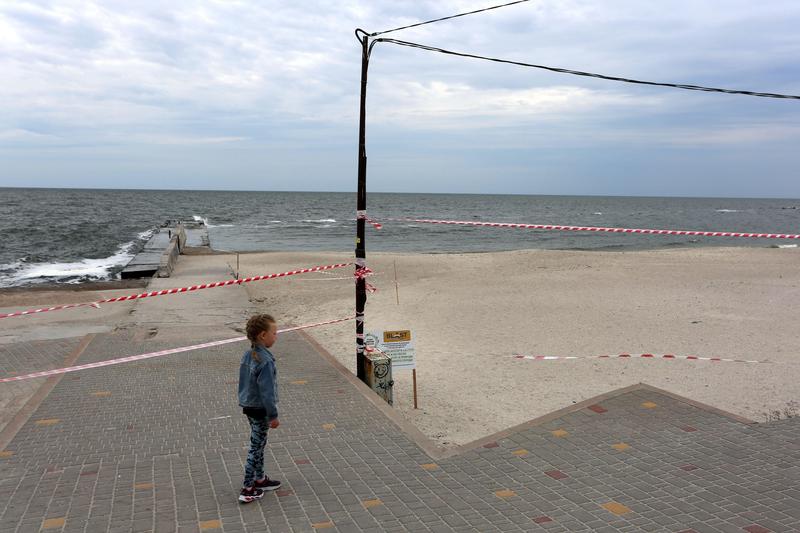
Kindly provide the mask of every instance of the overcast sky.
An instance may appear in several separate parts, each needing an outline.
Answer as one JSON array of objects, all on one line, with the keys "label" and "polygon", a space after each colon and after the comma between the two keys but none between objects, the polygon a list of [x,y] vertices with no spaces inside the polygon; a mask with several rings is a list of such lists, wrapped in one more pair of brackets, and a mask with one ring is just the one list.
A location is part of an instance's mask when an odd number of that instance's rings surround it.
[{"label": "overcast sky", "polygon": [[[19,2],[0,0],[0,186],[354,191],[356,185],[360,49],[353,32],[356,27],[377,31],[492,5],[487,0],[239,2],[62,1]],[[367,115],[368,189],[372,191],[608,195],[800,197],[800,100],[781,100],[624,84],[459,58],[379,42],[371,56]],[[454,50],[631,78],[800,95],[800,3],[795,0],[658,1],[540,0],[386,35]]]}]

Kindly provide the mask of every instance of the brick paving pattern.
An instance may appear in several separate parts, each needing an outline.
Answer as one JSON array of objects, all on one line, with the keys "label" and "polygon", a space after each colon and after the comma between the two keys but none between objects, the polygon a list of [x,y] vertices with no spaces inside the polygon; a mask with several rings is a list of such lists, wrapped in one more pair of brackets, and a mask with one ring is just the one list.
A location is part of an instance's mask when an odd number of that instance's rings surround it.
[{"label": "brick paving pattern", "polygon": [[[64,365],[69,355],[79,345],[81,337],[73,338],[12,344],[0,344],[0,378],[11,377],[27,373],[58,368]],[[39,378],[32,380],[2,384],[0,391],[0,431],[6,426],[14,415],[36,392],[44,382],[46,378]]]},{"label": "brick paving pattern", "polygon": [[[249,429],[236,403],[237,367],[243,345],[231,345],[66,375],[0,454],[0,532],[281,532],[460,531],[641,532],[800,532],[800,418],[750,426],[659,392],[639,389],[612,396],[558,418],[516,431],[451,457],[431,457],[395,425],[299,334],[284,334],[277,347],[281,393],[281,428],[270,432],[265,471],[284,485],[257,503],[237,504]],[[79,359],[80,363],[168,348],[156,338],[143,341],[124,333],[97,335]]]}]

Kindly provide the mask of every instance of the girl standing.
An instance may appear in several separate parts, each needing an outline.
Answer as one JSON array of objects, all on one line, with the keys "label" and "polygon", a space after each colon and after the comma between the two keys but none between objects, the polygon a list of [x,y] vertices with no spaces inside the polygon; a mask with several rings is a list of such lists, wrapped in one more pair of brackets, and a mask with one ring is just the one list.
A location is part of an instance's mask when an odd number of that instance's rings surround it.
[{"label": "girl standing", "polygon": [[239,403],[251,427],[250,446],[246,461],[243,486],[238,499],[242,503],[249,503],[263,497],[264,491],[275,490],[281,486],[281,482],[267,477],[263,472],[264,453],[268,429],[276,429],[279,425],[277,406],[278,401],[277,374],[274,356],[269,349],[275,342],[277,337],[277,328],[274,318],[267,314],[260,314],[251,317],[246,324],[246,333],[252,347],[244,353],[240,363],[238,395]]}]

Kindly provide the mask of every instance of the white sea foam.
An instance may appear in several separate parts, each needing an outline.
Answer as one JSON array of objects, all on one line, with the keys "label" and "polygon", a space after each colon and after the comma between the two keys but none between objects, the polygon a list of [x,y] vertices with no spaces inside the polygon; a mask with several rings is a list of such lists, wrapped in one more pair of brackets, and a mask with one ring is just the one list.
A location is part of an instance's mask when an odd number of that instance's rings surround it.
[{"label": "white sea foam", "polygon": [[13,262],[5,264],[0,264],[0,271],[10,270],[12,271],[20,269],[26,261],[26,257],[23,257]]},{"label": "white sea foam", "polygon": [[796,244],[784,244],[780,245],[777,245],[777,248],[796,248],[799,246]]},{"label": "white sea foam", "polygon": [[209,223],[209,219],[206,217],[202,217],[197,215],[193,215],[193,219],[197,222],[200,222],[208,228],[214,228],[219,226],[215,225]]},{"label": "white sea foam", "polygon": [[305,220],[301,220],[301,222],[308,223],[333,223],[338,222],[334,219],[303,219]]},{"label": "white sea foam", "polygon": [[594,212],[593,215],[601,215],[604,213],[600,212]]},{"label": "white sea foam", "polygon": [[716,212],[725,213],[730,213],[739,212],[739,210],[731,209],[717,209]]},{"label": "white sea foam", "polygon": [[0,274],[0,287],[11,287],[27,283],[61,282],[66,283],[78,283],[90,280],[102,280],[109,279],[111,271],[128,263],[133,256],[134,246],[141,240],[147,240],[156,230],[148,230],[139,234],[137,239],[121,244],[115,253],[108,257],[95,259],[84,259],[74,262],[28,263],[23,258],[7,265],[0,265],[0,270],[12,270],[7,274]]},{"label": "white sea foam", "polygon": [[36,283],[61,280],[70,283],[77,283],[82,281],[107,279],[111,269],[126,264],[133,255],[124,251],[120,251],[106,258],[94,259],[85,259],[76,262],[50,263],[38,263],[26,265],[11,274],[0,277],[0,286],[13,286],[28,282]]},{"label": "white sea foam", "polygon": [[194,221],[203,223],[207,228],[226,227],[236,227],[232,224],[221,224],[217,225],[209,223],[209,218],[200,216],[194,214],[193,216]]}]

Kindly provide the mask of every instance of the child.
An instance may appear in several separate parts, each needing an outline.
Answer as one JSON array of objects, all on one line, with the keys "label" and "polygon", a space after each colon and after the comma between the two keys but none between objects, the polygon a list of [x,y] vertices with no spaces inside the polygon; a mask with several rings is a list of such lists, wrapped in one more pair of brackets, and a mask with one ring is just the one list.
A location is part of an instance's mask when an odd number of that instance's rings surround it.
[{"label": "child", "polygon": [[246,325],[246,334],[251,343],[251,348],[245,352],[240,363],[238,395],[239,403],[251,426],[250,448],[246,459],[243,487],[238,498],[240,503],[249,503],[264,496],[264,491],[278,489],[282,482],[269,479],[263,472],[263,456],[269,428],[276,429],[279,425],[277,406],[278,401],[277,378],[275,360],[269,349],[276,341],[277,333],[276,323],[272,316],[265,314],[251,316]]}]

